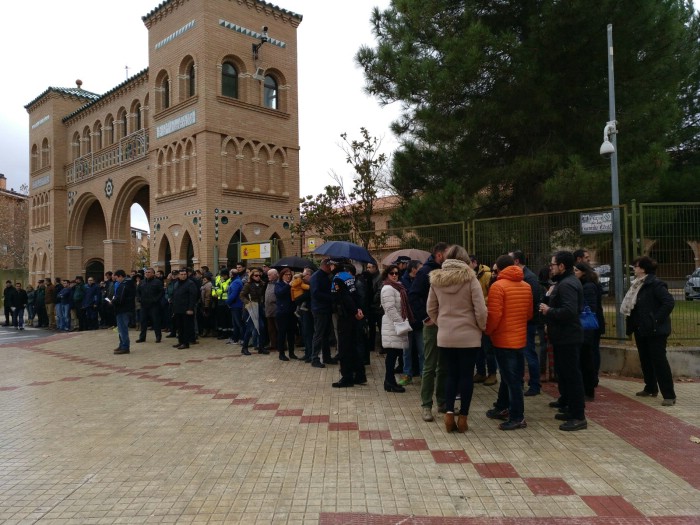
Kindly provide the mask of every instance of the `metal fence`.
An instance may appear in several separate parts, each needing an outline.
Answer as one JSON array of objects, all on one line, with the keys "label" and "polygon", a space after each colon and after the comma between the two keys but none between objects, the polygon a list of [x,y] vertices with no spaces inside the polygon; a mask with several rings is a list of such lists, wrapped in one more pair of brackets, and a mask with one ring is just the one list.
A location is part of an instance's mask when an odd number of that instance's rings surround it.
[{"label": "metal fence", "polygon": [[686,294],[690,289],[688,276],[700,266],[700,203],[647,203],[638,205],[633,201],[629,206],[621,205],[623,283],[614,283],[611,208],[589,208],[556,212],[482,219],[472,221],[390,229],[383,231],[363,232],[329,236],[324,240],[346,240],[364,245],[369,239],[369,251],[379,260],[395,250],[406,248],[416,248],[428,251],[438,242],[457,243],[464,246],[484,264],[491,265],[499,255],[518,249],[525,253],[529,267],[536,273],[548,263],[552,253],[558,250],[584,248],[589,251],[594,266],[609,266],[610,294],[603,300],[608,328],[606,337],[614,339],[616,332],[616,317],[614,295],[619,287],[621,293],[625,293],[632,279],[631,261],[638,255],[649,255],[659,262],[657,275],[667,283],[677,303],[672,315],[673,333],[670,339],[671,344],[693,346],[700,345],[700,300],[686,300]]}]

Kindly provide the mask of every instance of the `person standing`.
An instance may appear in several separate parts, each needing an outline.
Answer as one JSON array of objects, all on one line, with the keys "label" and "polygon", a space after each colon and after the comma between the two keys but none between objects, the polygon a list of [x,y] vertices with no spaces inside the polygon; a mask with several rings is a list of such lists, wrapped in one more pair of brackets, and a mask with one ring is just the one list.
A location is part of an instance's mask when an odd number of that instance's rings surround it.
[{"label": "person standing", "polygon": [[666,354],[667,339],[671,332],[671,322],[670,315],[675,305],[675,300],[668,291],[667,284],[656,277],[657,264],[655,260],[646,256],[633,260],[635,279],[622,302],[620,310],[627,318],[627,335],[633,334],[638,351],[645,385],[644,389],[635,394],[641,397],[656,397],[660,389],[663,398],[662,406],[673,406],[677,402],[673,382],[673,378]]},{"label": "person standing", "polygon": [[[275,283],[276,309],[276,321],[278,332],[278,345],[279,359],[283,361],[289,361],[290,359],[298,359],[294,351],[295,345],[295,334],[296,318],[294,315],[294,308],[291,296],[291,289],[292,271],[288,268],[283,268],[280,272],[280,279]],[[288,349],[289,357],[285,354]]]},{"label": "person standing", "polygon": [[200,300],[201,304],[200,313],[201,314],[199,326],[202,337],[210,337],[214,335],[214,317],[215,313],[213,305],[214,302],[212,296],[213,282],[213,274],[208,271],[204,271],[202,278],[202,284],[200,290]]},{"label": "person standing", "polygon": [[581,366],[585,396],[587,401],[593,401],[595,396],[595,389],[598,384],[598,373],[600,361],[600,337],[605,328],[605,319],[603,314],[602,297],[602,288],[599,283],[598,275],[586,262],[577,262],[574,266],[574,275],[582,282],[584,298],[584,306],[588,306],[598,322],[598,329],[584,329],[584,339],[581,349]]},{"label": "person standing", "polygon": [[229,276],[229,270],[223,267],[219,272],[215,279],[212,291],[212,295],[215,300],[216,304],[215,310],[216,314],[217,339],[221,340],[226,339],[231,339],[236,343],[242,335],[232,331],[232,313],[227,303],[228,295],[228,289],[231,283]]},{"label": "person standing", "polygon": [[338,355],[339,353],[341,379],[331,384],[333,388],[339,388],[352,387],[356,384],[363,384],[367,382],[364,365],[359,357],[357,349],[357,323],[364,318],[364,314],[360,307],[360,303],[355,282],[355,278],[346,266],[350,264],[349,260],[341,258],[329,260],[329,265],[332,273],[331,292],[334,306],[337,313]]},{"label": "person standing", "polygon": [[331,332],[333,328],[332,316],[333,298],[331,291],[330,271],[329,259],[324,259],[321,263],[318,270],[310,278],[311,308],[314,319],[314,332],[312,344],[313,349],[311,366],[324,369],[326,364],[337,364],[336,360],[331,357],[330,350]]},{"label": "person standing", "polygon": [[[399,380],[398,385],[405,386],[412,383],[414,374],[420,378],[422,374],[424,362],[424,348],[422,334],[422,322],[414,319],[411,323],[412,330],[408,333],[409,347],[403,351],[403,377]],[[423,263],[417,260],[411,260],[408,265],[406,270],[400,278],[400,281],[403,285],[407,295],[418,272],[423,265]]]},{"label": "person standing", "polygon": [[71,315],[72,289],[68,280],[64,279],[60,290],[57,295],[57,329],[61,331],[71,331]]},{"label": "person standing", "polygon": [[277,328],[275,316],[276,314],[276,297],[274,292],[276,283],[279,278],[279,274],[277,270],[273,268],[267,271],[268,282],[266,287],[264,304],[266,321],[266,325],[268,332],[268,348],[263,347],[262,354],[269,354],[269,348],[276,349],[277,347]]},{"label": "person standing", "polygon": [[87,286],[86,286],[82,302],[81,307],[85,321],[85,330],[96,330],[98,327],[98,310],[101,300],[101,293],[99,285],[95,283],[94,278],[90,277],[87,280]]},{"label": "person standing", "polygon": [[[476,372],[474,376],[474,383],[480,383],[486,386],[491,386],[498,383],[497,374],[498,367],[491,341],[488,335],[484,334],[482,337],[482,343],[477,357],[476,366]],[[480,264],[478,260],[474,255],[470,255],[470,266],[475,272],[480,284],[485,300],[487,301],[489,287],[496,278],[496,276],[488,266],[484,264]]]},{"label": "person standing", "polygon": [[382,319],[382,345],[386,353],[385,358],[385,369],[384,390],[388,392],[395,392],[400,393],[405,392],[405,388],[396,381],[394,370],[398,356],[409,348],[409,332],[398,334],[396,330],[396,324],[408,320],[410,324],[414,319],[408,303],[408,295],[404,286],[400,281],[400,270],[396,264],[391,264],[385,268],[382,274],[383,284],[380,294],[382,307],[384,311]]},{"label": "person standing", "polygon": [[[58,291],[51,278],[46,278],[45,281],[46,286],[45,297],[45,303],[46,313],[48,320],[47,326],[49,330],[56,330],[56,313],[57,295]],[[58,279],[55,284],[59,284]]]},{"label": "person standing", "polygon": [[126,276],[126,272],[121,269],[114,272],[113,276],[115,280],[113,284],[110,288],[113,294],[110,300],[106,301],[110,306],[110,312],[114,312],[119,339],[119,345],[113,352],[115,355],[130,354],[129,323],[135,308],[135,290],[134,281]]},{"label": "person standing", "polygon": [[27,292],[23,288],[21,282],[16,282],[15,287],[16,293],[13,297],[12,308],[12,322],[15,329],[24,330],[24,315],[28,300]]},{"label": "person standing", "polygon": [[33,323],[36,313],[35,303],[36,297],[36,291],[30,283],[26,288],[27,298],[27,319],[29,327],[33,327]]},{"label": "person standing", "polygon": [[[427,313],[437,327],[437,347],[443,358],[447,371],[444,394],[446,405],[446,412],[444,421],[447,432],[457,431],[464,434],[468,429],[468,415],[473,393],[473,378],[476,360],[481,344],[483,331],[486,327],[487,317],[487,310],[482,290],[475,273],[469,265],[470,261],[467,251],[459,245],[453,245],[444,252],[444,262],[441,267],[430,274],[430,287],[427,305]],[[455,422],[455,400],[460,394],[460,408],[458,418]]]},{"label": "person standing", "polygon": [[5,284],[5,288],[3,294],[3,298],[5,318],[5,322],[4,326],[10,326],[13,322],[13,305],[15,301],[16,290],[13,285],[11,280],[7,280]]},{"label": "person standing", "polygon": [[37,288],[35,292],[35,308],[37,319],[37,326],[41,328],[48,327],[49,323],[46,306],[46,287],[44,279],[39,280]]},{"label": "person standing", "polygon": [[243,283],[239,273],[231,271],[230,277],[223,282],[228,283],[228,287],[223,297],[224,304],[229,311],[229,321],[228,326],[232,327],[228,332],[230,336],[226,344],[235,344],[239,342],[243,343],[244,332],[243,317],[243,302],[240,297],[241,292],[243,287]]},{"label": "person standing", "polygon": [[434,396],[438,406],[438,411],[445,412],[445,379],[446,371],[441,356],[437,349],[437,327],[434,321],[427,313],[426,306],[430,288],[429,274],[433,271],[441,268],[445,252],[449,247],[445,242],[439,242],[432,248],[431,255],[416,275],[408,294],[410,306],[416,321],[416,326],[413,330],[422,332],[424,347],[424,362],[421,386],[421,399],[422,419],[427,422],[433,421],[432,409]]},{"label": "person standing", "polygon": [[250,280],[244,284],[242,290],[239,295],[248,314],[242,342],[242,353],[245,355],[251,355],[248,349],[252,337],[252,342],[256,347],[258,353],[261,353],[263,348],[264,312],[263,306],[265,294],[265,286],[262,282],[262,274],[260,268],[252,268],[250,276]]},{"label": "person standing", "polygon": [[524,402],[522,372],[523,352],[527,342],[528,322],[534,314],[533,307],[532,289],[524,280],[524,273],[511,255],[503,255],[497,258],[498,277],[496,282],[491,285],[489,292],[487,325],[485,332],[491,339],[501,373],[501,381],[495,406],[486,413],[488,418],[505,420],[498,427],[502,430],[513,430],[527,427],[524,415]]},{"label": "person standing", "polygon": [[199,291],[194,281],[190,279],[186,268],[181,268],[178,273],[178,279],[174,288],[172,302],[174,326],[176,327],[178,336],[178,344],[172,346],[176,349],[189,349],[191,341],[195,340],[194,323],[195,307],[199,297]]},{"label": "person standing", "polygon": [[83,308],[83,300],[85,297],[87,287],[82,276],[76,276],[75,283],[72,287],[72,295],[71,318],[73,322],[73,315],[75,315],[75,322],[72,323],[72,329],[82,331],[87,329],[85,310]]},{"label": "person standing", "polygon": [[540,366],[536,343],[538,323],[538,314],[537,310],[542,300],[543,294],[538,277],[526,265],[526,259],[524,253],[520,250],[516,250],[508,254],[513,258],[516,265],[522,270],[524,278],[524,282],[530,286],[532,294],[532,299],[533,315],[527,320],[527,339],[523,354],[524,359],[521,365],[521,378],[524,383],[524,365],[527,363],[529,378],[528,383],[528,390],[523,394],[526,396],[535,396],[541,393]]},{"label": "person standing", "polygon": [[147,330],[150,322],[153,328],[155,337],[155,342],[160,343],[162,338],[161,325],[161,300],[164,294],[164,287],[162,281],[155,277],[155,273],[154,269],[149,267],[145,270],[143,279],[136,290],[136,296],[139,300],[141,305],[141,321],[140,337],[134,342],[141,343],[146,341]]},{"label": "person standing", "polygon": [[581,282],[573,274],[574,256],[570,251],[560,251],[553,254],[550,265],[553,284],[539,309],[545,320],[548,337],[553,347],[555,370],[557,374],[560,397],[557,401],[550,403],[551,407],[565,410],[554,417],[565,422],[558,427],[563,431],[576,431],[586,429],[585,404],[582,374],[580,366],[580,349],[583,342],[583,332],[579,316],[583,308],[583,290]]}]

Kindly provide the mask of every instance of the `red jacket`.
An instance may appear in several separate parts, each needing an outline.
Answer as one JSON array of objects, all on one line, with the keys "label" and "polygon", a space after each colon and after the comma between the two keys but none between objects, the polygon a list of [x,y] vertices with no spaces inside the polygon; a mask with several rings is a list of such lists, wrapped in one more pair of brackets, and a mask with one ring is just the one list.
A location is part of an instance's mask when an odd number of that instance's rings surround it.
[{"label": "red jacket", "polygon": [[488,315],[485,333],[490,336],[494,347],[505,349],[520,349],[526,347],[527,329],[527,321],[533,317],[533,303],[531,287],[523,281],[524,275],[522,269],[514,265],[506,268],[499,272],[497,281],[493,283],[489,290],[488,301]]}]

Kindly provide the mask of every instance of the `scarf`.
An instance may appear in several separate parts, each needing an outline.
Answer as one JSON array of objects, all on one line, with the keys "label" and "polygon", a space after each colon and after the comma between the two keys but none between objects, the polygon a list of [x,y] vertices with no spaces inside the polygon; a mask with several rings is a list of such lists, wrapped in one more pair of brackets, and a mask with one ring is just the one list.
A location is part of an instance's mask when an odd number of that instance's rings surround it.
[{"label": "scarf", "polygon": [[623,300],[621,304],[620,311],[623,315],[627,316],[631,315],[631,313],[635,306],[637,301],[637,297],[640,289],[644,283],[647,276],[648,275],[644,275],[644,277],[636,279],[632,283]]},{"label": "scarf", "polygon": [[392,287],[400,293],[401,301],[401,315],[402,319],[408,319],[409,322],[414,322],[414,317],[411,309],[409,304],[407,292],[405,288],[402,283],[398,282],[391,281],[390,279],[386,279],[383,284]]}]

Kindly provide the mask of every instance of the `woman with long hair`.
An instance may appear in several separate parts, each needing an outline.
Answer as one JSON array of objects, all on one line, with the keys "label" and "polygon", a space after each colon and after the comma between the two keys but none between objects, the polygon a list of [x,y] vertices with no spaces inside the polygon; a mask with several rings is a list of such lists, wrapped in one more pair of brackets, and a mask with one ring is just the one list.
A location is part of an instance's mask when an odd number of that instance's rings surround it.
[{"label": "woman with long hair", "polygon": [[[429,273],[430,289],[427,304],[428,315],[438,326],[437,341],[438,349],[444,357],[447,369],[447,374],[445,390],[446,404],[445,426],[448,433],[456,430],[461,433],[466,432],[468,428],[467,418],[473,392],[473,378],[476,359],[481,345],[483,332],[486,327],[487,313],[483,291],[474,271],[470,266],[470,259],[466,250],[461,246],[453,245],[445,253],[445,260],[440,268]],[[455,398],[460,393],[460,407],[458,420],[455,421]]]},{"label": "woman with long hair", "polygon": [[584,299],[584,306],[588,306],[595,315],[598,322],[598,329],[584,330],[584,341],[580,353],[580,362],[584,387],[584,393],[587,401],[593,401],[597,384],[600,365],[600,338],[605,329],[605,321],[602,304],[602,288],[599,283],[598,275],[588,263],[582,261],[574,264],[574,275],[582,282]]},{"label": "woman with long hair", "polygon": [[395,367],[397,358],[409,347],[409,336],[408,332],[401,334],[397,332],[396,324],[407,320],[412,323],[414,319],[408,300],[408,295],[404,286],[400,281],[400,272],[397,265],[391,264],[385,268],[382,274],[382,285],[380,293],[381,305],[384,311],[381,330],[382,344],[385,351],[385,372],[384,389],[388,392],[405,392],[405,388],[397,383],[395,376]]}]

